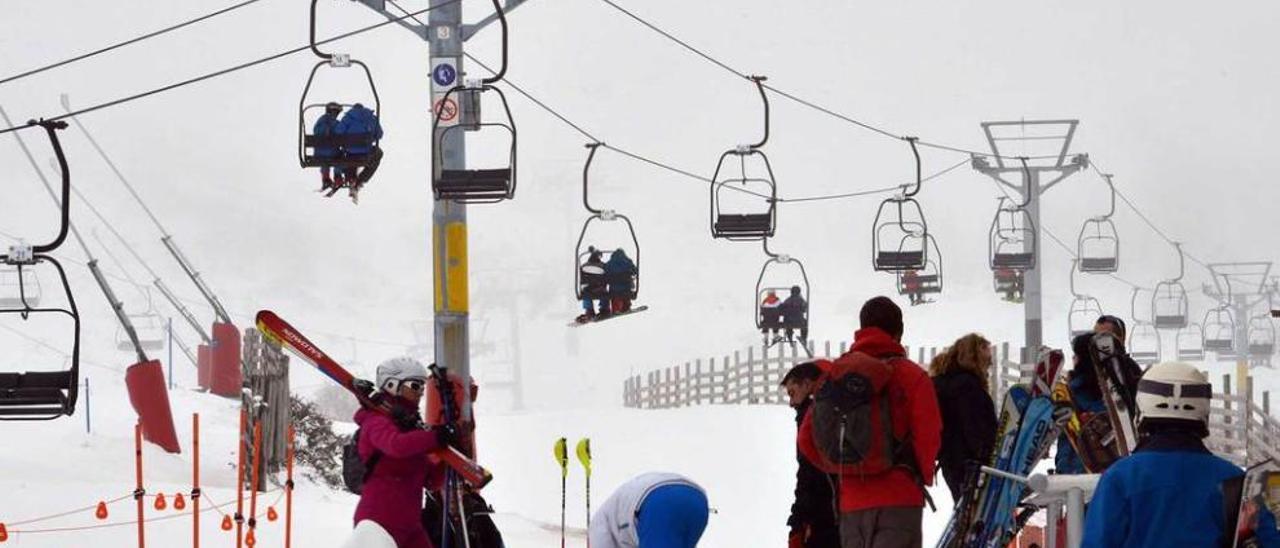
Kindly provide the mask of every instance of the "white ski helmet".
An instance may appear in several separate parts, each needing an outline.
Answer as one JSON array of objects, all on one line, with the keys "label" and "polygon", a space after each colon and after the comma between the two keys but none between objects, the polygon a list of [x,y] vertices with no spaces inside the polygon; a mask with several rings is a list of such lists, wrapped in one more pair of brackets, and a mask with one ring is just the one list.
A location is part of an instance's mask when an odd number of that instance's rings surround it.
[{"label": "white ski helmet", "polygon": [[1151,366],[1140,379],[1137,390],[1136,403],[1139,413],[1139,425],[1150,419],[1178,419],[1206,424],[1209,416],[1212,387],[1205,374],[1190,364],[1179,362],[1163,362]]},{"label": "white ski helmet", "polygon": [[401,356],[388,359],[379,364],[376,369],[376,381],[379,389],[393,393],[398,390],[400,381],[411,379],[426,380],[429,376],[423,364],[414,358],[406,356]]}]

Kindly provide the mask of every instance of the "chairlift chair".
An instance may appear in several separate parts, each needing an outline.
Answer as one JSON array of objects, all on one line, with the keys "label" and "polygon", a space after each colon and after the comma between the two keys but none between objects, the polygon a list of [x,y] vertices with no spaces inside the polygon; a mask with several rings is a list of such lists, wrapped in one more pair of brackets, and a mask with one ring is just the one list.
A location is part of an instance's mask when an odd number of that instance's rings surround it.
[{"label": "chairlift chair", "polygon": [[1180,281],[1186,271],[1182,252],[1179,244],[1175,242],[1174,245],[1178,252],[1180,261],[1180,270],[1177,277],[1159,282],[1154,289],[1152,299],[1152,320],[1156,329],[1182,329],[1188,325],[1189,307],[1186,290]]},{"label": "chairlift chair", "polygon": [[915,160],[916,182],[910,191],[904,187],[903,192],[881,202],[873,222],[873,268],[877,271],[887,271],[898,272],[923,270],[928,263],[930,237],[921,206],[913,197],[921,190],[922,179],[921,164],[915,137],[904,138],[910,145]]},{"label": "chairlift chair", "polygon": [[65,296],[65,306],[39,308],[28,300],[16,306],[0,305],[0,314],[14,313],[25,319],[34,314],[62,315],[72,319],[73,337],[68,370],[59,371],[0,372],[0,420],[47,420],[73,414],[77,403],[79,382],[80,319],[72,290],[63,267],[51,254],[65,241],[70,225],[70,175],[65,155],[55,131],[66,128],[66,122],[30,121],[27,126],[42,126],[50,141],[58,162],[61,176],[61,219],[59,234],[46,244],[12,246],[8,253],[0,254],[0,264],[7,267],[20,266],[19,272],[46,262],[53,266]]},{"label": "chairlift chair", "polygon": [[[802,342],[807,338],[809,326],[809,312],[811,301],[809,281],[803,263],[799,260],[784,254],[774,254],[768,251],[766,240],[765,250],[769,257],[763,264],[757,280],[754,305],[756,311],[755,322],[756,330],[800,330]],[[775,292],[783,302],[790,295],[792,287],[799,287],[801,296],[804,300],[804,306],[797,316],[780,309],[775,315],[761,305],[770,291]],[[800,275],[791,279],[792,283],[785,286],[776,282],[776,278],[770,275],[770,271],[793,264]]]},{"label": "chairlift chair", "polygon": [[1128,335],[1128,351],[1131,358],[1140,365],[1151,365],[1157,363],[1161,360],[1161,344],[1159,332],[1152,324],[1145,322],[1135,322],[1133,329]]},{"label": "chairlift chair", "polygon": [[[435,106],[432,136],[433,166],[432,188],[436,199],[475,204],[500,202],[514,197],[517,180],[517,130],[508,102],[502,90],[485,80],[464,83],[448,90]],[[476,168],[468,167],[444,167],[443,143],[457,131],[470,132],[499,132],[509,136],[510,146],[505,163],[497,167]],[[485,93],[489,93],[498,98],[503,116],[495,121],[483,121],[479,106]],[[441,126],[443,110],[448,104],[463,104],[463,111],[455,115],[463,119],[456,124]],[[464,133],[454,137],[460,139],[467,138]]]},{"label": "chairlift chair", "polygon": [[[368,66],[344,53],[324,53],[319,50],[315,41],[316,0],[312,0],[310,34],[312,51],[320,59],[311,70],[299,102],[298,152],[301,168],[321,167],[338,168],[365,167],[377,161],[380,156],[379,141],[374,135],[368,133],[333,135],[314,135],[312,130],[317,119],[330,101],[308,102],[309,92],[320,69],[324,67],[342,69],[354,67],[360,68],[368,84],[373,100],[373,112],[381,120],[380,100],[376,86]],[[349,146],[369,146],[373,152],[353,156],[335,152]],[[317,155],[317,149],[328,149],[336,151],[331,155]],[[342,105],[344,110],[357,103],[334,101]]]},{"label": "chairlift chair", "polygon": [[1115,224],[1111,219],[1115,211],[1115,192],[1110,175],[1104,175],[1110,191],[1110,210],[1104,215],[1084,220],[1078,239],[1077,254],[1079,258],[1078,270],[1087,273],[1114,273],[1118,271],[1119,261],[1119,239]]},{"label": "chairlift chair", "polygon": [[1075,272],[1078,268],[1079,259],[1073,261],[1073,265],[1069,275],[1069,286],[1073,299],[1068,311],[1068,325],[1071,338],[1084,334],[1091,333],[1097,320],[1103,313],[1100,303],[1096,298],[1078,293],[1075,286]]},{"label": "chairlift chair", "polygon": [[932,302],[924,300],[925,295],[941,294],[943,287],[943,279],[942,258],[933,235],[929,233],[926,237],[927,254],[928,258],[923,269],[901,271],[897,272],[897,287],[899,295],[911,297],[913,304],[922,304],[926,302]]},{"label": "chairlift chair", "polygon": [[[159,315],[152,312],[137,314],[128,314],[128,317],[136,332],[139,344],[143,350],[162,350],[165,346],[166,325],[164,321]],[[116,333],[116,348],[121,351],[134,352],[136,349],[122,326],[117,326]]]},{"label": "chairlift chair", "polygon": [[995,271],[1004,270],[1027,271],[1035,268],[1037,256],[1037,236],[1034,223],[1029,213],[1025,209],[1025,205],[1004,206],[1005,198],[1001,198],[1000,204],[992,221],[989,234],[990,267]]},{"label": "chairlift chair", "polygon": [[41,304],[42,288],[35,270],[21,264],[0,266],[0,308],[37,307]]},{"label": "chairlift chair", "polygon": [[1235,355],[1235,321],[1230,309],[1225,306],[1221,306],[1207,311],[1203,324],[1203,347],[1205,351],[1215,352],[1221,358]]},{"label": "chairlift chair", "polygon": [[1193,323],[1179,330],[1175,338],[1177,360],[1187,362],[1199,362],[1204,360],[1203,330],[1200,324]]},{"label": "chairlift chair", "polygon": [[[748,241],[761,240],[774,236],[776,225],[777,183],[770,161],[762,149],[768,143],[770,123],[770,107],[763,85],[764,76],[752,76],[764,106],[764,130],[762,139],[757,143],[740,145],[723,153],[719,158],[710,187],[711,236],[732,241]],[[749,209],[725,205],[726,191],[753,195],[767,203],[767,207]],[[754,159],[757,171],[762,168],[759,175],[748,173],[748,159]]]},{"label": "chairlift chair", "polygon": [[1251,358],[1264,358],[1269,357],[1275,353],[1276,345],[1276,330],[1274,324],[1267,315],[1253,317],[1248,324],[1248,353]]},{"label": "chairlift chair", "polygon": [[[596,152],[604,143],[591,143],[586,146],[590,151],[583,169],[583,204],[587,211],[591,214],[584,223],[575,247],[576,262],[574,271],[575,281],[575,293],[578,301],[625,297],[630,300],[634,300],[638,297],[640,277],[640,246],[633,224],[629,218],[612,210],[598,209],[592,206],[589,197],[589,171]],[[608,274],[602,271],[604,282],[604,288],[597,290],[590,289],[582,280],[582,271],[592,253],[597,252],[611,256],[619,249],[629,253],[635,268],[630,274]],[[594,245],[595,241],[588,242],[587,236],[593,224],[610,223],[621,220],[630,238],[630,246],[626,248],[615,245],[609,247]],[[616,285],[629,285],[630,289],[626,294],[621,294],[611,289]],[[608,259],[602,257],[603,262],[607,263]],[[631,310],[641,311],[643,307]]]}]

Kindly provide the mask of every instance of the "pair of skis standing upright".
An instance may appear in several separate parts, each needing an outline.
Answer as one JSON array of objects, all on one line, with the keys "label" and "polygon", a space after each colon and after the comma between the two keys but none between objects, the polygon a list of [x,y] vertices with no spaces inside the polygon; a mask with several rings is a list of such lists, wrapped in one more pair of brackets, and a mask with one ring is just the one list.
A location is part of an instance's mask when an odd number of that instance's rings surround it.
[{"label": "pair of skis standing upright", "polygon": [[[1120,359],[1118,340],[1108,332],[1094,336],[1091,352],[1106,411],[1104,415],[1095,417],[1079,410],[1064,382],[1058,380],[1064,359],[1061,350],[1043,350],[1030,385],[1014,385],[1005,393],[997,428],[996,443],[986,464],[994,469],[1020,476],[1028,476],[1039,461],[1045,457],[1063,429],[1088,467],[1103,462],[1107,464],[1130,453],[1136,442],[1132,396],[1127,390]],[[1010,479],[980,472],[976,466],[970,473],[953,515],[937,545],[942,548],[1006,547],[1035,512],[1035,507],[1023,507],[1024,499],[1030,495],[1026,486]],[[1092,428],[1080,428],[1086,423]]]},{"label": "pair of skis standing upright", "polygon": [[[440,530],[428,532],[440,548],[504,548],[501,536],[489,515],[492,511],[476,491],[484,487],[493,477],[491,473],[455,447],[449,446],[432,453],[448,467],[445,486],[439,499],[432,497],[424,513],[439,512]],[[389,413],[389,408],[374,402],[366,391],[359,386],[360,381],[287,322],[271,311],[263,310],[256,315],[256,325],[263,335],[299,357],[352,393],[362,406],[377,411]],[[430,369],[441,404],[445,423],[456,427],[459,418],[453,385],[445,369],[432,364]],[[387,536],[385,532],[362,531],[357,527],[356,535],[368,534],[372,539]]]}]

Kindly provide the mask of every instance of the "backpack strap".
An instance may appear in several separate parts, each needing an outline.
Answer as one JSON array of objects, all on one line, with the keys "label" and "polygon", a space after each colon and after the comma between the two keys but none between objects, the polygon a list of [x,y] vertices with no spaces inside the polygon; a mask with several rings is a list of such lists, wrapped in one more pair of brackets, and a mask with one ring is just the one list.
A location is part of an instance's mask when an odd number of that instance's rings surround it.
[{"label": "backpack strap", "polygon": [[362,479],[362,483],[367,481],[372,474],[376,465],[380,460],[383,454],[379,451],[375,449],[374,452],[365,464],[365,471]]}]

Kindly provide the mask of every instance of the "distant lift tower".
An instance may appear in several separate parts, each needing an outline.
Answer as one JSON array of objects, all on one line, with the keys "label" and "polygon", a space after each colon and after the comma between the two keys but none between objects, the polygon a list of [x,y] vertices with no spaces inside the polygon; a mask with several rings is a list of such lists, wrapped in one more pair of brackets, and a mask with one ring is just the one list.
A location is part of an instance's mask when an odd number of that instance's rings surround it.
[{"label": "distant lift tower", "polygon": [[[1025,120],[984,122],[981,125],[989,143],[993,157],[974,155],[972,165],[974,169],[992,178],[999,184],[1018,192],[1033,226],[1031,232],[1038,241],[1042,232],[1040,209],[1041,196],[1056,184],[1089,165],[1088,154],[1069,154],[1070,146],[1079,120]],[[1041,272],[1042,261],[1036,260],[1024,272],[1025,347],[1033,354],[1043,343]],[[1009,181],[1010,174],[1016,174],[1020,184]],[[1031,247],[1039,254],[1040,247],[1036,241]],[[1024,363],[1035,356],[1023,356]]]}]

